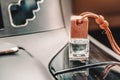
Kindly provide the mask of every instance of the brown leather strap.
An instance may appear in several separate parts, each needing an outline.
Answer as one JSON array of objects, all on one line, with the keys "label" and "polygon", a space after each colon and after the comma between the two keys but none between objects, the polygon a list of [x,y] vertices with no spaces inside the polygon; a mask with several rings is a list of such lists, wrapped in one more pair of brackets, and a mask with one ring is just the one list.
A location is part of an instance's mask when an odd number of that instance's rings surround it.
[{"label": "brown leather strap", "polygon": [[105,20],[103,16],[95,14],[91,12],[85,12],[79,15],[83,17],[79,20],[79,22],[83,22],[81,21],[85,18],[92,17],[90,18],[95,18],[96,23],[99,24],[99,27],[104,30],[105,30],[106,34],[111,45],[113,49],[116,53],[116,54],[120,55],[120,49],[115,40],[114,39],[114,38],[111,31],[108,26],[109,26],[109,23]]}]

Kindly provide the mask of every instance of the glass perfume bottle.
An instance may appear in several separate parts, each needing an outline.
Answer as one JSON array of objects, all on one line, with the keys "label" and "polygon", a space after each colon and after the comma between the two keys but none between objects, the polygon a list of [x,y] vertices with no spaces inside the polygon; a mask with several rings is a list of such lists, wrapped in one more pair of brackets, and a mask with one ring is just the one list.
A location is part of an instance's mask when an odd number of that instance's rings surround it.
[{"label": "glass perfume bottle", "polygon": [[[70,32],[69,47],[69,67],[76,67],[86,65],[89,63],[89,45],[88,30],[88,19],[86,18],[82,20],[83,21],[79,23],[78,21],[81,20],[81,16],[72,16],[71,19],[71,28]],[[87,80],[87,76],[89,75],[89,71],[88,69],[84,69],[80,71],[78,71],[73,73],[73,76],[79,74],[83,77],[86,77],[83,79]]]},{"label": "glass perfume bottle", "polygon": [[89,57],[89,39],[72,39],[69,46],[70,50],[69,52],[69,56],[70,60],[74,60],[72,61],[78,60],[84,63],[85,63],[86,59],[87,61]]}]

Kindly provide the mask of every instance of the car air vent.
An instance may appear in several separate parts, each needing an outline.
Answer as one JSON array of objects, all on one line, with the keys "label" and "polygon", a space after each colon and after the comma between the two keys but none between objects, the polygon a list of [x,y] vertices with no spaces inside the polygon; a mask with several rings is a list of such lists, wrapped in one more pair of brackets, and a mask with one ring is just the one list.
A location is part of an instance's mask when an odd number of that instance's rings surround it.
[{"label": "car air vent", "polygon": [[27,22],[34,20],[36,16],[35,13],[36,12],[40,10],[40,3],[44,2],[42,1],[44,0],[29,0],[31,1],[27,0],[21,0],[19,1],[17,2],[19,3],[11,3],[9,6],[9,11],[11,22],[11,23],[14,27],[18,27],[25,26],[29,23]]},{"label": "car air vent", "polygon": [[43,32],[53,30],[60,29],[65,27],[63,17],[64,19],[62,7],[64,7],[63,4],[62,2],[61,4],[61,0],[0,0],[0,11],[1,9],[0,17],[1,21],[0,25],[0,29],[3,29],[1,30],[0,31],[0,37],[19,35],[32,34],[30,33]]}]

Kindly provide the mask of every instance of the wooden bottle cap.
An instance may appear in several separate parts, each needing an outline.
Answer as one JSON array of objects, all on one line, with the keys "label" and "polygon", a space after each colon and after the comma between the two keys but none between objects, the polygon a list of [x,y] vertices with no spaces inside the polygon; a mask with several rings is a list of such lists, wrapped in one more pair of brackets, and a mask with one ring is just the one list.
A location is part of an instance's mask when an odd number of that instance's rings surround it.
[{"label": "wooden bottle cap", "polygon": [[70,31],[71,38],[88,38],[88,18],[84,18],[81,22],[82,23],[79,22],[82,17],[83,16],[72,16],[71,19],[71,33]]}]

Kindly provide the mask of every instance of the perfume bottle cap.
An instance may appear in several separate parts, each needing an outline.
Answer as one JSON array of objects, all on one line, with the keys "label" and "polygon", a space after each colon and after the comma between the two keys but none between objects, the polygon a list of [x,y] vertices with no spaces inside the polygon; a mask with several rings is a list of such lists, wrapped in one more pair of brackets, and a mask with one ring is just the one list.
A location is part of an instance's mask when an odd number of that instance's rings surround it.
[{"label": "perfume bottle cap", "polygon": [[71,38],[88,38],[88,18],[84,18],[80,23],[79,21],[81,20],[82,16],[72,16],[71,19],[71,30],[70,35],[71,33]]}]

